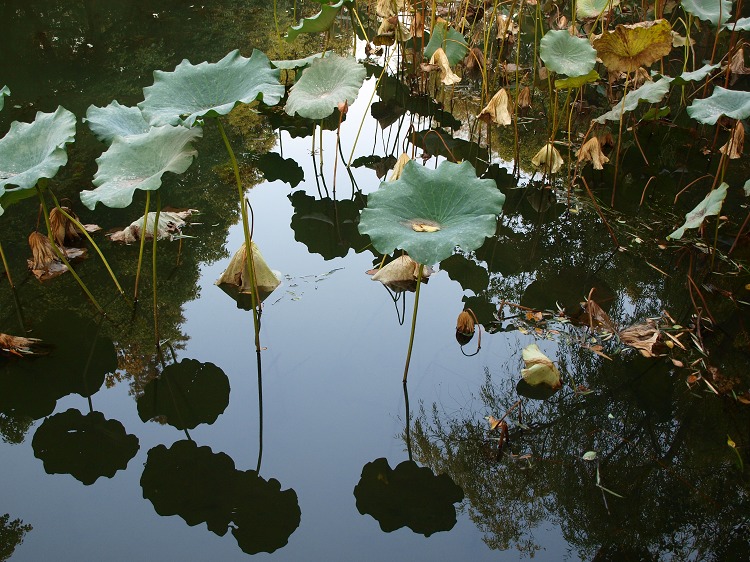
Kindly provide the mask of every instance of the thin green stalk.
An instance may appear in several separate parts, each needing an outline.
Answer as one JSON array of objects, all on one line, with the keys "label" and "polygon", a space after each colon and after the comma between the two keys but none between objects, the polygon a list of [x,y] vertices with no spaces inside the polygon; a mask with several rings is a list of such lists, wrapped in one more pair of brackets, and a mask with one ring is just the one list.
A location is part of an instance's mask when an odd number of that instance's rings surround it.
[{"label": "thin green stalk", "polygon": [[141,231],[140,247],[136,274],[134,294],[134,302],[138,303],[138,293],[141,270],[147,229],[147,219],[149,211],[151,190],[146,190],[146,199],[144,216]]},{"label": "thin green stalk", "polygon": [[2,243],[0,243],[0,259],[2,259],[3,266],[5,271],[11,288],[15,290],[15,288],[10,271],[5,254],[2,247]]},{"label": "thin green stalk", "polygon": [[50,189],[50,194],[52,197],[56,207],[68,220],[72,222],[81,233],[85,236],[99,256],[113,281],[117,289],[123,297],[125,294],[103,253],[83,225],[73,216],[64,210]]},{"label": "thin green stalk", "polygon": [[155,217],[152,247],[152,281],[153,303],[154,328],[155,340],[157,349],[160,348],[159,341],[158,312],[157,287],[157,251],[158,229],[158,224],[160,213],[161,204],[160,203],[160,195],[157,190],[157,208]]},{"label": "thin green stalk", "polygon": [[63,252],[61,252],[54,239],[49,219],[49,212],[39,184],[37,184],[36,188],[42,208],[42,212],[47,230],[49,240],[51,244],[53,251],[71,273],[80,286],[99,313],[104,314],[104,311],[88,288],[72,267]]},{"label": "thin green stalk", "polygon": [[621,109],[619,123],[617,148],[615,155],[615,167],[613,183],[613,190],[612,192],[610,206],[614,208],[618,174],[619,162],[621,143],[623,119],[625,103],[625,98],[627,94],[629,75],[629,71],[626,74],[623,97],[621,101]]},{"label": "thin green stalk", "polygon": [[413,345],[416,324],[418,309],[420,290],[423,273],[424,265],[420,263],[418,273],[414,305],[410,337],[406,361],[405,364],[403,379],[403,383],[406,384]]},{"label": "thin green stalk", "polygon": [[25,322],[15,286],[13,282],[7,260],[0,242],[0,257],[2,260],[3,264],[10,286],[15,306],[17,318],[22,332],[25,333],[26,329]]}]

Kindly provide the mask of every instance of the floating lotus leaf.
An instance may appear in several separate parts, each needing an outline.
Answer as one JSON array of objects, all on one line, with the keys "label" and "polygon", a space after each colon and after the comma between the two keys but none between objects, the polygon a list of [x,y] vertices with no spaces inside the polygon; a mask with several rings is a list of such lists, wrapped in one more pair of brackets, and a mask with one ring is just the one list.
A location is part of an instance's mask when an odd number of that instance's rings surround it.
[{"label": "floating lotus leaf", "polygon": [[405,461],[397,465],[395,469],[391,469],[386,458],[380,458],[364,465],[359,483],[354,488],[357,509],[362,514],[368,514],[377,520],[383,532],[391,532],[405,526],[417,533],[429,536],[433,533],[452,529],[457,521],[454,503],[460,502],[464,497],[464,491],[446,474],[435,475],[428,467],[421,467],[412,461]]},{"label": "floating lotus leaf", "polygon": [[118,470],[124,470],[140,448],[137,436],[128,434],[122,424],[116,420],[106,420],[102,413],[94,411],[86,415],[74,409],[70,409],[65,412],[47,418],[35,432],[32,443],[35,456],[43,461],[45,470],[49,474],[69,474],[86,485],[92,484],[101,476],[112,478]]},{"label": "floating lotus leaf", "polygon": [[429,61],[437,49],[441,48],[444,50],[450,65],[453,66],[465,58],[469,50],[468,44],[462,34],[448,25],[446,21],[439,21],[435,26],[429,41],[424,50],[424,57]]},{"label": "floating lotus leaf", "polygon": [[704,219],[709,216],[718,215],[720,211],[727,193],[728,184],[722,183],[718,188],[709,192],[705,198],[695,208],[685,215],[686,220],[682,226],[667,236],[668,239],[680,239],[684,234],[686,229],[691,229],[700,227]]},{"label": "floating lotus leaf", "polygon": [[600,78],[599,74],[595,70],[591,70],[589,73],[582,76],[572,77],[556,80],[554,84],[556,89],[569,89],[578,88],[586,84],[594,82]]},{"label": "floating lotus leaf", "polygon": [[672,48],[671,26],[667,20],[661,19],[655,21],[643,22],[630,25],[617,25],[614,31],[607,31],[592,43],[599,57],[610,71],[633,72],[642,66],[649,66],[668,54]]},{"label": "floating lotus leaf", "polygon": [[702,99],[695,100],[687,109],[688,114],[694,119],[704,124],[714,125],[722,115],[735,119],[741,120],[750,117],[750,92],[745,91],[729,90],[717,86],[710,97]]},{"label": "floating lotus leaf", "polygon": [[327,57],[316,60],[305,70],[290,91],[285,108],[286,113],[293,116],[297,114],[303,117],[318,120],[330,116],[340,103],[347,102],[350,106],[357,97],[366,75],[366,69],[353,58],[340,56],[333,54]]},{"label": "floating lotus leaf", "polygon": [[712,65],[708,64],[692,72],[684,72],[672,80],[674,85],[683,85],[689,82],[696,81],[700,81],[707,77],[713,70],[720,68],[721,63],[717,63]]},{"label": "floating lotus leaf", "polygon": [[540,56],[548,69],[560,74],[564,74],[571,77],[585,76],[592,71],[596,63],[596,52],[587,39],[574,37],[566,30],[551,30],[545,34],[540,43]]},{"label": "floating lotus leaf", "polygon": [[654,82],[647,82],[637,89],[627,93],[625,97],[611,110],[595,119],[596,122],[603,124],[607,121],[619,121],[622,115],[627,112],[634,110],[640,102],[657,103],[661,101],[668,92],[673,78],[663,77]]},{"label": "floating lotus leaf", "polygon": [[204,363],[191,359],[184,360],[167,366],[158,377],[150,381],[145,385],[142,396],[137,401],[139,418],[144,422],[159,416],[165,416],[168,424],[180,430],[194,428],[201,423],[212,424],[228,406],[230,389],[229,380],[225,373],[217,366],[208,362]]},{"label": "floating lotus leaf", "polygon": [[725,24],[731,16],[733,0],[682,0],[681,4],[684,10],[691,13],[700,20],[708,21],[715,27]]},{"label": "floating lotus leaf", "polygon": [[257,166],[267,181],[281,180],[287,183],[292,187],[295,187],[304,180],[304,171],[294,159],[288,158],[283,158],[280,154],[273,152],[269,152],[262,155],[257,162]]},{"label": "floating lotus leaf", "polygon": [[332,26],[343,6],[348,3],[347,0],[341,0],[334,4],[322,4],[320,12],[309,18],[301,19],[298,25],[290,27],[285,38],[289,42],[293,42],[300,33],[318,33],[328,31]]},{"label": "floating lotus leaf", "polygon": [[0,111],[3,109],[4,105],[4,99],[6,96],[10,96],[11,93],[9,88],[7,86],[3,86],[0,90]]},{"label": "floating lotus leaf", "polygon": [[434,170],[410,161],[405,165],[401,178],[392,182],[383,182],[377,191],[369,195],[367,207],[362,211],[359,227],[359,231],[370,236],[373,245],[380,253],[389,254],[398,249],[405,250],[416,262],[427,265],[437,263],[450,256],[457,245],[468,252],[480,247],[486,238],[495,234],[497,215],[501,212],[505,197],[497,188],[494,180],[477,178],[473,167],[467,162],[456,164],[444,161]]},{"label": "floating lotus leaf", "polygon": [[111,208],[124,208],[130,204],[136,189],[153,191],[161,187],[163,173],[170,172],[178,174],[186,171],[197,155],[197,151],[191,147],[193,142],[202,136],[202,129],[166,125],[152,128],[146,133],[125,137],[116,137],[107,151],[97,159],[98,167],[93,182],[97,189],[81,191],[80,197],[85,206],[93,210],[98,201]]},{"label": "floating lotus leaf", "polygon": [[180,124],[190,126],[199,118],[226,115],[239,103],[250,103],[259,99],[268,105],[275,105],[285,93],[285,87],[279,83],[279,70],[272,68],[266,55],[256,48],[249,59],[241,56],[236,49],[216,63],[203,62],[195,65],[184,59],[172,72],[154,71],[154,85],[144,88],[144,101],[137,104],[151,125]]},{"label": "floating lotus leaf", "polygon": [[[9,131],[0,141],[0,197],[6,192],[6,186],[14,185],[21,189],[31,189],[43,178],[52,178],[67,161],[66,144],[74,140],[75,134],[76,118],[71,112],[59,106],[54,113],[46,113],[38,112],[33,123],[22,123],[15,121],[11,124]],[[4,211],[0,207],[0,215]]]},{"label": "floating lotus leaf", "polygon": [[88,108],[85,119],[94,135],[101,141],[108,145],[112,143],[115,136],[127,136],[145,133],[150,127],[139,107],[122,106],[116,100],[102,108],[93,105]]},{"label": "floating lotus leaf", "polygon": [[576,14],[577,18],[594,18],[599,16],[605,9],[612,8],[620,4],[619,0],[578,0],[576,4]]}]

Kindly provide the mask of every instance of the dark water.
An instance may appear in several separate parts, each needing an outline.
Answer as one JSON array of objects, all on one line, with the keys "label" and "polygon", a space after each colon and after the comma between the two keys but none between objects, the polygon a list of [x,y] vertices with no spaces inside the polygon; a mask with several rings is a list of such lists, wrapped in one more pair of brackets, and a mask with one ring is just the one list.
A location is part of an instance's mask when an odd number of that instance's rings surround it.
[{"label": "dark water", "polygon": [[[378,261],[354,226],[366,195],[380,185],[373,169],[352,168],[360,193],[351,197],[351,181],[338,162],[337,204],[318,194],[333,187],[335,132],[323,133],[323,179],[314,179],[320,161],[310,138],[277,131],[271,121],[238,114],[228,122],[232,139],[241,149],[255,217],[254,238],[269,265],[283,274],[283,284],[266,299],[262,320],[262,377],[259,381],[251,316],[213,284],[243,240],[231,177],[215,126],[207,124],[197,160],[185,175],[169,178],[160,191],[162,204],[201,210],[183,241],[158,243],[159,326],[165,357],[154,353],[150,269],[145,269],[138,314],[120,302],[100,263],[93,256],[76,268],[108,310],[101,322],[69,274],[41,285],[26,272],[27,236],[38,220],[34,198],[9,208],[0,220],[0,236],[16,283],[25,328],[54,346],[47,357],[0,362],[2,452],[1,555],[18,560],[243,559],[250,555],[281,560],[514,560],[532,554],[540,560],[746,559],[748,554],[747,407],[733,398],[747,389],[746,309],[721,297],[720,288],[747,300],[747,273],[703,279],[714,318],[703,357],[686,332],[680,339],[687,349],[649,360],[610,341],[591,340],[585,328],[545,315],[541,321],[506,302],[536,310],[577,309],[589,290],[620,328],[668,312],[676,324],[691,326],[694,308],[684,289],[687,255],[658,248],[685,211],[664,206],[686,183],[710,170],[711,163],[690,161],[657,131],[640,139],[653,163],[645,169],[634,149],[626,153],[616,212],[608,217],[624,251],[617,251],[587,196],[541,189],[524,171],[518,183],[506,170],[511,166],[494,153],[491,166],[476,160],[478,146],[458,141],[451,148],[497,182],[508,198],[496,235],[472,255],[454,255],[422,289],[407,395],[401,382],[414,294],[408,292],[403,326],[401,304],[364,273]],[[155,68],[170,70],[183,58],[215,61],[236,47],[247,57],[254,46],[284,59],[321,50],[322,41],[310,40],[295,53],[275,41],[271,8],[226,0],[202,6],[165,2],[8,2],[3,9],[10,36],[0,78],[13,91],[2,113],[2,129],[62,104],[81,118],[90,104],[137,103]],[[201,361],[208,383],[193,390],[197,413],[216,421],[185,430],[140,418],[154,389],[149,380],[194,364]],[[128,210],[88,212],[77,200],[78,191],[89,187],[102,147],[79,121],[76,143],[69,147],[70,162],[49,187],[68,199],[84,221],[122,227],[141,215],[145,199],[140,193]],[[534,342],[561,367],[567,385],[549,400],[516,400],[522,348]],[[368,117],[353,156],[398,155],[408,131],[397,124],[384,130]],[[272,149],[303,167],[305,180],[294,189],[282,181],[265,181],[254,168],[252,156]],[[101,242],[128,294],[135,279],[137,248]],[[375,83],[369,78],[342,126],[342,153],[347,160]],[[477,335],[463,350],[455,340],[455,318],[465,306],[472,307],[484,329],[476,356]],[[17,307],[4,279],[0,295],[0,332],[19,333]],[[510,441],[499,454],[497,433],[488,434],[486,417],[508,412]],[[719,370],[720,396],[686,378],[705,364]],[[588,176],[607,201],[608,172]],[[639,203],[645,179],[658,175],[642,208]],[[167,397],[191,387],[161,382]],[[428,135],[418,150],[442,153]],[[695,370],[671,362],[670,354],[684,365],[703,359]],[[414,120],[416,131],[430,126],[423,116]],[[458,102],[453,115],[464,120],[466,109]],[[587,451],[597,451],[597,461],[582,460]],[[590,350],[599,343],[610,361]],[[537,132],[531,122],[523,131],[531,139]]]}]

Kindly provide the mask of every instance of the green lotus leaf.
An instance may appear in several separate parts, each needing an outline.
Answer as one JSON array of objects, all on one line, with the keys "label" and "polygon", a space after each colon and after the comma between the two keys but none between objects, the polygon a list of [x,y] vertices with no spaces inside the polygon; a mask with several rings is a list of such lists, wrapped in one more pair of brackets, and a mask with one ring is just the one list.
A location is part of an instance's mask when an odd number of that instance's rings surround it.
[{"label": "green lotus leaf", "polygon": [[329,30],[332,26],[336,18],[347,0],[341,0],[334,4],[321,4],[321,11],[309,18],[301,19],[298,25],[290,27],[285,38],[289,42],[293,42],[300,33],[317,33]]},{"label": "green lotus leaf", "polygon": [[398,249],[404,250],[416,261],[422,264],[431,265],[449,257],[457,245],[468,252],[480,247],[486,238],[496,233],[497,215],[501,212],[505,197],[497,188],[494,180],[477,178],[473,167],[467,162],[456,164],[444,161],[434,170],[410,161],[405,166],[399,179],[392,182],[383,182],[378,190],[368,196],[367,207],[363,210],[359,225],[359,231],[370,236],[373,245],[379,253],[389,254]]},{"label": "green lotus leaf", "polygon": [[318,59],[303,71],[299,79],[290,90],[285,109],[286,113],[293,116],[297,114],[302,117],[318,120],[330,116],[340,103],[345,101],[352,104],[356,98],[366,76],[366,69],[353,58],[346,58],[333,54],[327,57]]},{"label": "green lotus leaf", "polygon": [[153,191],[161,187],[163,173],[170,172],[179,174],[187,170],[197,153],[191,143],[202,136],[202,129],[167,125],[152,128],[146,133],[125,137],[115,137],[109,149],[97,159],[98,168],[93,181],[97,189],[80,192],[81,201],[92,211],[98,202],[112,208],[124,208],[130,204],[136,189]]},{"label": "green lotus leaf", "polygon": [[451,67],[455,65],[467,55],[469,48],[464,36],[445,22],[441,21],[436,24],[431,35],[428,43],[424,50],[424,57],[429,61],[437,48],[442,48],[446,54]]},{"label": "green lotus leaf", "polygon": [[594,82],[600,78],[599,74],[595,70],[591,70],[588,74],[581,76],[565,78],[566,79],[555,80],[555,89],[569,89],[578,88],[586,84]]},{"label": "green lotus leaf", "polygon": [[674,78],[674,85],[683,85],[689,82],[697,82],[702,80],[708,76],[714,69],[720,68],[721,64],[717,62],[715,65],[707,64],[697,70],[690,72],[685,72]]},{"label": "green lotus leaf", "polygon": [[599,57],[610,71],[633,72],[642,66],[649,66],[668,54],[672,48],[672,41],[671,26],[667,20],[662,19],[654,21],[648,21],[630,25],[617,25],[614,31],[607,31],[592,43]]},{"label": "green lotus leaf", "polygon": [[743,18],[739,18],[734,22],[726,24],[724,27],[730,30],[743,31],[750,31],[750,17],[745,17]]},{"label": "green lotus leaf", "polygon": [[4,106],[4,99],[6,96],[10,96],[11,93],[9,88],[7,86],[3,86],[0,90],[0,110],[2,110]]},{"label": "green lotus leaf", "polygon": [[684,9],[692,14],[700,20],[708,21],[715,27],[725,24],[731,16],[733,0],[682,0],[681,4]]},{"label": "green lotus leaf", "polygon": [[199,118],[226,115],[239,103],[250,103],[259,99],[268,105],[275,105],[285,93],[285,87],[279,83],[279,71],[270,66],[270,61],[264,53],[256,49],[249,59],[241,56],[238,50],[234,50],[216,63],[203,62],[195,65],[184,59],[172,72],[154,71],[154,84],[144,89],[144,100],[137,105],[151,125],[180,124],[190,126]]},{"label": "green lotus leaf", "polygon": [[681,239],[686,229],[691,229],[700,227],[705,217],[718,215],[720,211],[727,193],[728,183],[722,183],[718,188],[711,191],[707,195],[695,208],[685,215],[686,220],[682,226],[667,236],[668,239]]},{"label": "green lotus leaf", "polygon": [[687,109],[688,114],[694,119],[704,124],[714,125],[722,115],[735,119],[742,120],[750,116],[750,92],[733,90],[728,90],[718,86],[714,90],[711,96],[707,98],[695,100]]},{"label": "green lotus leaf", "polygon": [[331,50],[324,53],[317,53],[301,59],[287,60],[275,60],[271,61],[272,65],[279,69],[286,70],[293,70],[299,68],[303,68],[308,66],[315,60],[331,54]]},{"label": "green lotus leaf", "polygon": [[576,4],[576,18],[587,18],[598,17],[605,9],[619,5],[619,0],[579,0]]},{"label": "green lotus leaf", "polygon": [[150,127],[139,107],[122,106],[115,100],[105,107],[100,108],[93,105],[88,108],[84,121],[88,123],[90,129],[98,139],[108,145],[112,143],[115,136],[127,136],[145,133]]},{"label": "green lotus leaf", "polygon": [[668,77],[663,77],[658,80],[653,82],[647,82],[637,89],[627,93],[625,97],[611,110],[595,119],[596,122],[603,124],[607,121],[619,121],[621,116],[625,113],[634,110],[640,102],[657,103],[662,100],[669,90],[670,85],[673,79]]},{"label": "green lotus leaf", "polygon": [[596,52],[587,39],[574,37],[566,30],[553,30],[547,32],[541,40],[540,45],[540,55],[547,68],[557,73],[573,77],[585,76],[592,71],[596,63]]}]

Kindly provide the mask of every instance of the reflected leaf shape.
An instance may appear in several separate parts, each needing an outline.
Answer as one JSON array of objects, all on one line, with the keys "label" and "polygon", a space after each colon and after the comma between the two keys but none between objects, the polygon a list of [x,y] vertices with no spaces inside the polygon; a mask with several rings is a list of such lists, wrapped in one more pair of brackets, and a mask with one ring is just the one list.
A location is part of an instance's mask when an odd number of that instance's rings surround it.
[{"label": "reflected leaf shape", "polygon": [[640,67],[649,66],[670,53],[672,46],[671,26],[666,19],[652,20],[629,25],[618,24],[614,31],[608,31],[592,42],[597,54],[609,70],[623,72],[635,72]]},{"label": "reflected leaf shape", "polygon": [[434,27],[428,43],[424,49],[424,58],[430,60],[438,49],[442,48],[446,55],[450,66],[454,66],[465,57],[469,50],[468,45],[463,35],[455,29],[449,26],[447,22],[443,21],[438,21]]},{"label": "reflected leaf shape", "polygon": [[86,485],[91,485],[101,476],[112,478],[118,470],[124,470],[139,448],[137,436],[127,434],[122,424],[116,420],[107,420],[102,413],[94,411],[86,415],[74,409],[70,409],[65,412],[53,415],[45,420],[35,432],[32,443],[35,456],[43,461],[45,470],[49,474],[69,474]]},{"label": "reflected leaf shape", "polygon": [[109,146],[116,136],[127,136],[141,134],[147,132],[150,127],[139,107],[122,106],[116,100],[102,108],[92,105],[88,109],[84,120],[97,138]]},{"label": "reflected leaf shape", "polygon": [[[12,122],[8,132],[0,141],[0,197],[6,192],[8,186],[15,186],[19,189],[30,189],[36,186],[40,179],[54,177],[60,167],[66,164],[68,158],[65,145],[74,141],[75,135],[76,118],[71,112],[59,106],[54,113],[37,113],[34,121],[30,123]],[[0,215],[4,212],[0,206]]]},{"label": "reflected leaf shape", "polygon": [[467,161],[473,165],[477,174],[481,175],[487,168],[487,163],[489,159],[489,154],[487,148],[466,140],[454,137],[444,129],[431,129],[411,133],[410,140],[415,146],[424,150],[428,155],[444,157],[451,162],[457,162]]},{"label": "reflected leaf shape", "polygon": [[97,159],[98,168],[93,181],[95,190],[85,190],[80,193],[81,201],[92,211],[99,202],[110,208],[123,208],[130,205],[136,189],[151,191],[157,190],[162,185],[162,176],[168,172],[180,174],[187,170],[198,154],[191,144],[202,136],[202,129],[166,125],[152,128],[146,133],[124,137],[115,137],[108,150]]},{"label": "reflected leaf shape", "polygon": [[464,496],[463,490],[446,474],[435,475],[428,467],[419,467],[414,461],[404,461],[391,470],[386,458],[380,458],[366,464],[363,468],[360,480],[354,489],[357,509],[363,515],[368,514],[377,520],[383,532],[390,532],[406,526],[416,533],[428,536],[436,532],[451,530],[457,522],[454,504],[463,500]]},{"label": "reflected leaf shape", "polygon": [[[627,112],[634,110],[640,102],[657,103],[661,101],[668,92],[673,78],[663,77],[656,81],[645,83],[637,89],[627,93],[623,99],[611,110],[595,119],[596,122],[603,124],[607,121],[619,121],[621,117]],[[690,107],[688,111],[690,114]]]},{"label": "reflected leaf shape", "polygon": [[684,9],[692,14],[700,20],[708,21],[715,27],[725,24],[732,15],[732,0],[682,0],[681,4]]},{"label": "reflected leaf shape", "polygon": [[688,114],[694,119],[701,123],[705,124],[714,125],[722,115],[735,119],[741,120],[750,117],[750,92],[725,89],[717,85],[710,97],[695,100],[687,109]]},{"label": "reflected leaf shape", "polygon": [[687,229],[699,228],[706,217],[718,215],[720,211],[727,193],[728,184],[722,183],[718,188],[709,192],[706,196],[695,208],[685,215],[685,221],[683,225],[666,237],[669,239],[681,239]]},{"label": "reflected leaf shape", "polygon": [[283,158],[280,154],[273,152],[263,154],[258,160],[257,165],[258,169],[262,172],[266,180],[270,182],[272,181],[281,180],[293,187],[295,187],[304,180],[304,174],[303,170],[295,160],[290,158]]},{"label": "reflected leaf shape", "polygon": [[540,42],[540,55],[547,68],[559,74],[564,74],[570,77],[586,76],[592,71],[596,62],[596,52],[587,39],[571,36],[567,30],[549,30],[542,38]]},{"label": "reflected leaf shape", "polygon": [[329,198],[317,199],[299,191],[288,196],[294,208],[294,214],[291,220],[291,227],[295,233],[295,240],[306,245],[309,252],[320,254],[326,260],[346,256],[352,248],[356,252],[362,252],[369,244],[368,238],[359,232],[357,227],[360,219],[360,211],[365,207],[365,198],[359,195],[353,200],[335,201]]},{"label": "reflected leaf shape", "polygon": [[455,254],[440,262],[440,269],[446,271],[449,277],[453,280],[458,282],[464,290],[469,290],[478,293],[484,291],[488,288],[489,280],[489,274],[486,268],[478,264],[474,261],[461,254]]},{"label": "reflected leaf shape", "polygon": [[145,422],[156,417],[164,416],[168,424],[178,429],[192,429],[202,423],[211,424],[224,412],[229,402],[230,386],[228,377],[219,367],[209,362],[203,363],[193,359],[184,359],[180,362],[166,366],[158,377],[153,379],[146,384],[137,402],[139,418]]},{"label": "reflected leaf shape", "polygon": [[341,0],[334,4],[329,4],[323,3],[321,6],[321,11],[311,17],[307,18],[301,19],[298,25],[290,27],[285,38],[289,42],[293,42],[300,33],[318,33],[326,31],[330,29],[339,13],[347,0]]},{"label": "reflected leaf shape", "polygon": [[397,159],[393,156],[387,156],[371,155],[369,156],[363,156],[359,157],[352,162],[352,167],[366,167],[375,171],[378,179],[384,179],[389,170],[393,169],[397,162]]},{"label": "reflected leaf shape", "polygon": [[260,100],[267,105],[276,105],[286,91],[279,81],[279,70],[271,67],[268,57],[256,48],[249,59],[241,56],[238,50],[232,51],[216,63],[202,62],[195,66],[185,59],[172,72],[154,71],[154,85],[144,88],[144,101],[137,104],[151,125],[182,124],[190,128],[198,118],[215,117],[228,114],[236,105]]},{"label": "reflected leaf shape", "polygon": [[11,92],[7,85],[4,85],[0,90],[0,110],[1,112],[4,107],[4,100],[6,96],[10,96]]},{"label": "reflected leaf shape", "polygon": [[290,91],[285,108],[286,113],[312,119],[322,119],[331,115],[338,106],[344,102],[352,105],[356,98],[363,83],[366,73],[364,66],[356,62],[355,58],[347,57],[340,57],[334,53],[327,57],[318,59],[305,69]]},{"label": "reflected leaf shape", "polygon": [[516,391],[518,395],[535,400],[547,400],[559,390],[546,385],[538,385],[534,386],[528,383],[525,379],[521,378],[516,385]]},{"label": "reflected leaf shape", "polygon": [[[383,182],[377,191],[369,195],[367,207],[362,211],[359,228],[360,232],[369,235],[374,247],[382,254],[390,254],[397,249],[405,250],[417,263],[431,265],[449,257],[457,245],[466,251],[472,251],[481,245],[485,239],[495,233],[497,216],[501,211],[506,197],[497,189],[495,181],[477,178],[473,167],[467,161],[457,165],[444,160],[434,171],[411,160],[404,167],[401,177],[393,182]],[[441,229],[434,232],[415,231],[413,225],[423,223],[434,225]]]},{"label": "reflected leaf shape", "polygon": [[371,116],[378,121],[379,126],[384,130],[394,123],[405,114],[407,110],[393,100],[384,101],[380,100],[371,104],[370,109]]},{"label": "reflected leaf shape", "polygon": [[580,301],[594,289],[596,297],[596,301],[605,311],[609,310],[612,303],[615,299],[615,294],[609,286],[596,276],[591,276],[589,272],[584,269],[572,268],[565,268],[557,271],[553,270],[548,271],[546,276],[540,277],[527,286],[521,298],[521,305],[536,310],[557,310],[558,303],[570,317],[581,311]]}]

